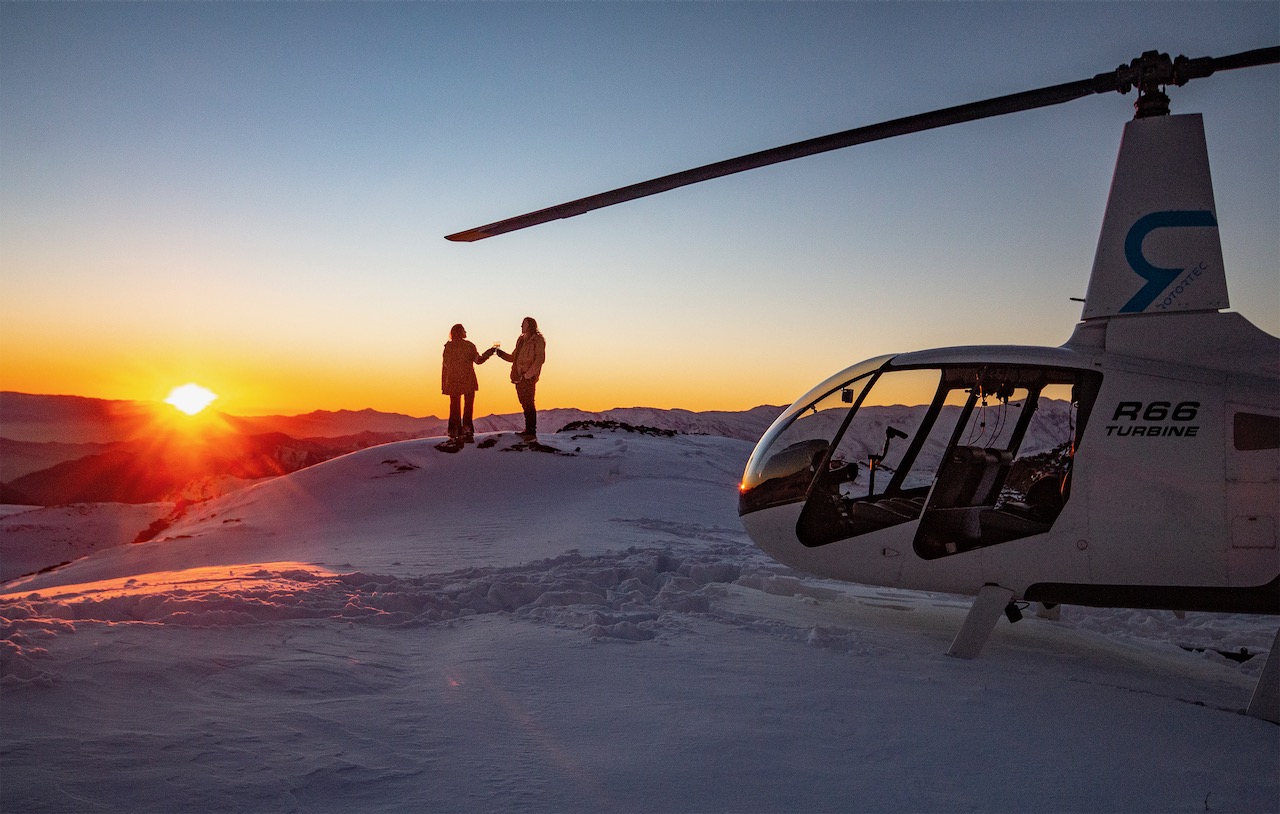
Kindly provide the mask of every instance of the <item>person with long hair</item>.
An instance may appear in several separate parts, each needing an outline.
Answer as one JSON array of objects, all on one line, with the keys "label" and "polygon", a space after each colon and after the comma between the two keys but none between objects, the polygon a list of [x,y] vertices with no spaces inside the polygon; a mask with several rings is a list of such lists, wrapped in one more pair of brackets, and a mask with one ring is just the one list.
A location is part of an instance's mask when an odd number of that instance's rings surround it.
[{"label": "person with long hair", "polygon": [[478,382],[474,369],[474,364],[482,364],[493,354],[493,348],[483,354],[478,353],[475,345],[466,339],[466,330],[462,324],[455,324],[450,331],[450,339],[444,346],[442,368],[442,393],[450,397],[448,432],[450,440],[456,443],[469,443],[474,441],[473,415],[475,394],[478,389]]},{"label": "person with long hair", "polygon": [[527,441],[536,440],[537,420],[535,401],[536,387],[545,358],[545,339],[539,331],[536,320],[532,317],[525,317],[522,322],[520,335],[512,353],[508,354],[500,349],[495,349],[499,357],[512,364],[510,379],[515,386],[517,396],[523,410],[525,427],[521,435]]}]

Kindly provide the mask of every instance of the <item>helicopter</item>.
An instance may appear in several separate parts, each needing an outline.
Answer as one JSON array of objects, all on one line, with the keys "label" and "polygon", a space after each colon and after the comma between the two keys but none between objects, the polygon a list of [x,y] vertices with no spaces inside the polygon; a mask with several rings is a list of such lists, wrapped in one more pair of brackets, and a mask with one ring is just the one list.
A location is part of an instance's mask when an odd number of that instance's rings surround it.
[{"label": "helicopter", "polygon": [[[474,241],[742,171],[891,137],[1073,101],[1094,94],[1137,90],[1134,118],[1125,125],[1080,321],[1061,347],[965,346],[883,355],[845,368],[815,386],[782,412],[757,443],[739,484],[739,516],[752,541],[780,563],[814,575],[875,586],[945,592],[976,597],[947,653],[964,659],[978,656],[1002,615],[1015,623],[1032,603],[1050,617],[1060,605],[1280,615],[1280,341],[1230,308],[1202,116],[1171,113],[1167,89],[1223,71],[1280,63],[1280,46],[1223,57],[1186,58],[1153,51],[1090,78],[868,125],[674,173],[446,236],[450,241]],[[1280,637],[1277,632],[1246,713],[1280,724]]]}]

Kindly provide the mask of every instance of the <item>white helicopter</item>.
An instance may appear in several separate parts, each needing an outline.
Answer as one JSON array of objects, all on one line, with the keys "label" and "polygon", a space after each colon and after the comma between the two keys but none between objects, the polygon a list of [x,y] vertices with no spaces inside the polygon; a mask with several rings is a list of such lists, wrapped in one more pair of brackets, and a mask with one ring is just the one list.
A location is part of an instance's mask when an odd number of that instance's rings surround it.
[{"label": "white helicopter", "polygon": [[[778,561],[814,575],[880,586],[948,592],[977,597],[948,653],[968,659],[977,656],[1002,614],[1017,622],[1020,602],[1193,611],[1280,614],[1280,341],[1230,311],[1201,115],[1170,115],[1164,88],[1224,70],[1280,63],[1280,46],[1219,58],[1177,59],[1152,51],[1117,69],[1087,79],[849,130],[684,171],[448,236],[451,241],[472,241],[744,170],[907,133],[1061,103],[1096,93],[1137,89],[1136,116],[1125,128],[1080,324],[1062,347],[969,346],[886,355],[850,366],[814,387],[780,415],[757,444],[741,480],[739,512],[751,539]],[[1280,723],[1280,631],[1278,631],[1247,713]]]}]

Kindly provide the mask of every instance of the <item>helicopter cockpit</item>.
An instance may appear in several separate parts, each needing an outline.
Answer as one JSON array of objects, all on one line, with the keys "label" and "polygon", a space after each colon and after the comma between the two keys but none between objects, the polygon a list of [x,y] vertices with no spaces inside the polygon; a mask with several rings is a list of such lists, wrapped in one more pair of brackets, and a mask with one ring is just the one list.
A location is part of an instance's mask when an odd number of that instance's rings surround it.
[{"label": "helicopter cockpit", "polygon": [[932,559],[1049,531],[1070,495],[1071,466],[1102,376],[1092,371],[1034,363],[988,363],[959,361],[925,366],[895,366],[903,357],[884,356],[847,368],[811,390],[776,420],[749,459],[740,490],[740,514],[803,501],[795,532],[803,545],[813,548],[918,520],[913,546],[921,558]]}]

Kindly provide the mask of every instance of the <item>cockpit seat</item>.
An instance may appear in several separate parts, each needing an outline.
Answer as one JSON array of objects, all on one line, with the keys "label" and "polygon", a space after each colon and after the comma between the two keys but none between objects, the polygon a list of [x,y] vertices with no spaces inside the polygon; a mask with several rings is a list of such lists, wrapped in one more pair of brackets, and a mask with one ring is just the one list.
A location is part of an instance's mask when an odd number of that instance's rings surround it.
[{"label": "cockpit seat", "polygon": [[1065,477],[1057,475],[1044,475],[1033,482],[1028,488],[1023,501],[1011,501],[1004,504],[1004,509],[1042,523],[1052,523],[1061,511],[1065,502],[1064,495]]},{"label": "cockpit seat", "polygon": [[884,505],[889,508],[912,519],[919,517],[922,511],[924,504],[924,498],[908,498],[896,497],[880,501],[881,505]]},{"label": "cockpit seat", "polygon": [[951,452],[938,475],[936,485],[929,501],[929,509],[967,508],[993,504],[992,493],[1001,469],[1011,461],[1011,455],[1007,451],[969,446],[957,446]]},{"label": "cockpit seat", "polygon": [[883,526],[895,525],[913,519],[914,516],[897,510],[885,501],[878,502],[855,502],[849,508],[850,515],[857,520],[865,520],[877,523]]},{"label": "cockpit seat", "polygon": [[1003,450],[970,446],[956,446],[944,461],[929,499],[921,532],[925,536],[949,543],[962,542],[976,543],[982,537],[981,510],[994,507],[1001,472],[1011,462],[1012,454]]}]

